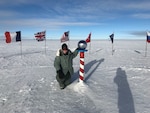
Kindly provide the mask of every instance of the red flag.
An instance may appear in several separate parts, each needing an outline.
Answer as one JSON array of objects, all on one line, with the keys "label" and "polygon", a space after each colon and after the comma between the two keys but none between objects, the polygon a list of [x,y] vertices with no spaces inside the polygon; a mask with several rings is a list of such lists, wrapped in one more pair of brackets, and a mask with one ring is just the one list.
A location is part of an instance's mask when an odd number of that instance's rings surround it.
[{"label": "red flag", "polygon": [[69,41],[69,31],[65,32],[64,33],[60,40],[62,41],[60,42],[64,42]]},{"label": "red flag", "polygon": [[5,33],[6,43],[16,42],[21,41],[21,31],[14,32],[10,32],[6,31]]},{"label": "red flag", "polygon": [[91,33],[90,33],[86,40],[87,43],[91,42]]},{"label": "red flag", "polygon": [[38,32],[34,34],[37,41],[41,41],[45,40],[46,31],[41,31],[43,32]]}]

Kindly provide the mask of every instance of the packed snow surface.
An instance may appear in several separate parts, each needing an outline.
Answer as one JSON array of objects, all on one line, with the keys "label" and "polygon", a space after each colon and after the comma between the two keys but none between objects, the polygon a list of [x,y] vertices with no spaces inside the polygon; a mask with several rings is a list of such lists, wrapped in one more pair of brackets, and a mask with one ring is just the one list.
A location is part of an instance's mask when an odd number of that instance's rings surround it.
[{"label": "packed snow surface", "polygon": [[[91,42],[86,45],[88,50],[85,54],[84,63],[85,61],[84,72],[84,81],[79,83],[79,76],[80,54],[75,58],[73,62],[74,72],[76,72],[72,76],[72,83],[63,90],[60,89],[55,77],[56,73],[55,69],[53,65],[57,50],[62,46],[59,40],[50,40],[39,42],[35,40],[22,40],[22,43],[18,42],[7,44],[2,39],[0,42],[0,113],[150,113],[150,44],[147,44],[147,53],[145,53],[146,43],[144,40],[115,40],[113,46],[110,40],[96,40]],[[77,47],[78,41],[71,41],[67,42],[69,48],[73,51]]]}]

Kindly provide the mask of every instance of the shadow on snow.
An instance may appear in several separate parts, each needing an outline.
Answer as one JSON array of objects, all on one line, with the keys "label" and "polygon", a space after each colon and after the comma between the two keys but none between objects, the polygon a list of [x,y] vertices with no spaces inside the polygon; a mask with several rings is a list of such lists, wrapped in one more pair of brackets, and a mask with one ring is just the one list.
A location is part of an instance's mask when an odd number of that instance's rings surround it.
[{"label": "shadow on snow", "polygon": [[132,94],[130,88],[129,84],[127,80],[127,76],[125,71],[120,68],[118,68],[116,73],[116,77],[114,78],[114,82],[117,84],[118,88],[118,105],[119,113],[135,113],[134,103]]},{"label": "shadow on snow", "polygon": [[[89,70],[91,71],[91,72],[85,77],[84,81],[86,82],[91,76],[99,66],[103,61],[104,63],[104,58],[103,58],[99,60],[93,60],[86,64],[84,68],[85,69],[85,73],[87,73]],[[76,71],[72,77],[72,82],[73,82],[78,79],[79,79],[79,69],[77,72]],[[92,71],[89,69],[91,69],[91,67],[95,64],[96,64],[97,62],[97,64],[94,69]]]},{"label": "shadow on snow", "polygon": [[8,58],[16,56],[28,55],[29,54],[41,53],[43,51],[33,51],[35,52],[30,52],[18,53],[5,56],[0,56],[0,58]]}]

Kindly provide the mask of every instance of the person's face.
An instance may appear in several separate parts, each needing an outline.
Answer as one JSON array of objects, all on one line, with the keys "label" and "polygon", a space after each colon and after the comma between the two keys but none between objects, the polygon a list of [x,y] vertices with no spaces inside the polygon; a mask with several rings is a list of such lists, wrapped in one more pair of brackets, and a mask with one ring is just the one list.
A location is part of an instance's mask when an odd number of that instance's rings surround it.
[{"label": "person's face", "polygon": [[65,54],[69,51],[66,49],[62,51],[64,52],[63,53]]}]

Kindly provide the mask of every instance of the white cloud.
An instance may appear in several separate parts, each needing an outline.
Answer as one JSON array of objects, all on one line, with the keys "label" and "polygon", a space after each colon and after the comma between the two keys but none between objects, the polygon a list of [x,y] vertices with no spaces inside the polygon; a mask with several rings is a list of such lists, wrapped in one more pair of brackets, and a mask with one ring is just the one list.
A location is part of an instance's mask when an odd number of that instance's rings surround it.
[{"label": "white cloud", "polygon": [[136,18],[146,19],[150,19],[150,14],[143,13],[139,13],[137,14],[131,15]]},{"label": "white cloud", "polygon": [[2,25],[5,24],[3,25],[7,24],[9,26],[7,27],[11,27],[15,26],[14,27],[18,26],[34,28],[37,27],[50,28],[54,28],[66,26],[86,26],[95,25],[99,25],[102,23],[87,22],[69,22],[60,20],[50,19],[17,19],[13,20],[10,20],[12,21],[6,20],[4,20],[0,21],[1,26]]},{"label": "white cloud", "polygon": [[144,10],[150,10],[150,6],[149,8],[150,5],[150,1],[142,1],[138,2],[134,1],[134,2],[128,4],[127,7],[128,8],[132,9],[141,10],[141,11]]},{"label": "white cloud", "polygon": [[0,18],[2,19],[3,18],[12,17],[18,15],[19,15],[19,13],[15,11],[13,11],[1,10],[0,13]]},{"label": "white cloud", "polygon": [[[35,1],[29,0],[31,1],[27,0],[12,0],[14,1],[7,0],[3,0],[0,2],[0,6],[1,5],[14,6],[22,4],[26,4],[37,3]],[[39,0],[35,0],[37,1]]]}]

